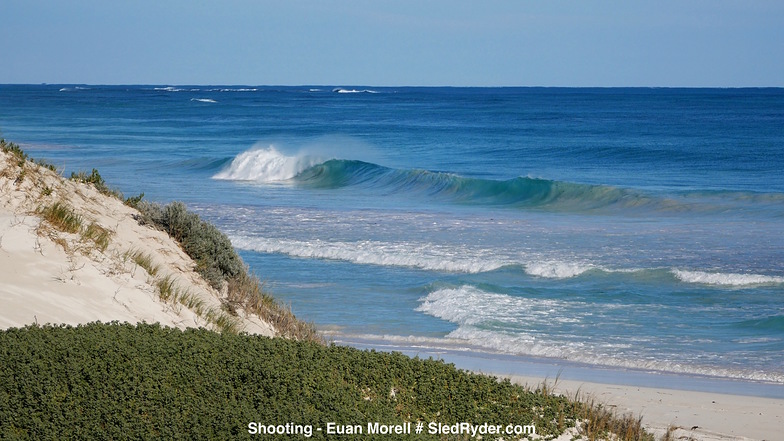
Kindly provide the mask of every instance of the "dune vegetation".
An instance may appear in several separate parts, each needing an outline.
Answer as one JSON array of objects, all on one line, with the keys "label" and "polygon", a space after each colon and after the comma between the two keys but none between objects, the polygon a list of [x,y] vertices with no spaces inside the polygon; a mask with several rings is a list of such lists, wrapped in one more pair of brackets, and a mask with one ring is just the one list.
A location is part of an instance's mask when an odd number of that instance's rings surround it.
[{"label": "dune vegetation", "polygon": [[[452,424],[458,423],[533,426],[537,435],[550,440],[570,428],[585,439],[606,439],[613,431],[623,440],[651,439],[640,429],[638,418],[617,418],[606,409],[552,394],[546,384],[533,390],[488,376],[462,371],[439,360],[411,358],[398,353],[385,353],[288,339],[215,332],[204,329],[179,330],[152,324],[95,323],[77,326],[33,326],[0,330],[0,439],[250,439],[249,424],[313,426],[313,439],[327,439],[327,423],[364,426],[366,433],[340,436],[346,439],[367,439],[367,423],[391,425],[413,422]],[[421,434],[417,439],[468,439],[464,437]]]}]

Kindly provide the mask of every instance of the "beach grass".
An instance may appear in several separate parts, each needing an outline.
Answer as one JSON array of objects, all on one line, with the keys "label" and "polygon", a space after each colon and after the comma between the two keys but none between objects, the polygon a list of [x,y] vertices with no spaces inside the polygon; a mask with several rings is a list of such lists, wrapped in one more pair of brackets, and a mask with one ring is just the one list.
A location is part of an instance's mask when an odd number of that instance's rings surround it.
[{"label": "beach grass", "polygon": [[100,252],[104,252],[109,245],[113,233],[107,229],[92,221],[88,226],[81,231],[81,236],[83,241],[89,241],[93,243]]},{"label": "beach grass", "polygon": [[[3,152],[11,154],[16,161],[18,166],[24,170],[24,167],[28,161],[34,162],[35,164],[53,171],[57,170],[55,166],[43,160],[34,160],[28,156],[18,144],[7,141],[0,137],[0,148]],[[22,178],[18,181],[21,182]]]},{"label": "beach grass", "polygon": [[160,271],[160,266],[154,263],[151,255],[143,252],[139,250],[130,250],[125,252],[125,257],[130,259],[137,265],[145,270],[151,277],[155,277]]},{"label": "beach grass", "polygon": [[45,221],[57,230],[68,233],[77,233],[82,229],[83,217],[76,213],[72,207],[65,202],[61,201],[57,201],[50,205],[43,206],[39,209],[39,213]]}]

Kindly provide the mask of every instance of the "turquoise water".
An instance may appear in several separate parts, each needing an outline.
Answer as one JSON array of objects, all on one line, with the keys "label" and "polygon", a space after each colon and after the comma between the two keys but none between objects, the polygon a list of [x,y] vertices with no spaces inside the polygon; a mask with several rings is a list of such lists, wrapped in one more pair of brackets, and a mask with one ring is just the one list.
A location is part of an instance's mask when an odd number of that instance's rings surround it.
[{"label": "turquoise water", "polygon": [[429,348],[450,348],[622,368],[784,383],[784,89],[618,89],[140,86],[0,85],[0,128],[4,137],[69,172],[97,167],[105,179],[128,196],[144,192],[147,199],[163,202],[181,200],[225,231],[242,256],[273,293],[336,340]]}]

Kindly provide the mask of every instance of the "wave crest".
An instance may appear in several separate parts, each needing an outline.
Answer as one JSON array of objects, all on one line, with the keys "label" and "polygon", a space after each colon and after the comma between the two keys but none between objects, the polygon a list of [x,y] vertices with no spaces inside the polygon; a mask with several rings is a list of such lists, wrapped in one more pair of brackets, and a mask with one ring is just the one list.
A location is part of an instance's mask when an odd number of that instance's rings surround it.
[{"label": "wave crest", "polygon": [[676,278],[684,282],[689,283],[712,285],[733,286],[761,285],[770,284],[780,284],[784,283],[784,277],[768,276],[764,275],[752,274],[724,273],[713,273],[698,271],[677,270],[671,270]]},{"label": "wave crest", "polygon": [[334,88],[332,92],[345,94],[350,93],[369,93],[374,94],[379,92],[374,90],[368,89],[354,89],[338,88]]},{"label": "wave crest", "polygon": [[397,193],[422,195],[462,204],[526,207],[547,207],[559,210],[591,210],[616,205],[631,208],[654,206],[664,207],[673,204],[669,201],[650,197],[634,191],[610,186],[583,184],[526,177],[520,177],[508,180],[496,180],[465,177],[458,174],[414,169],[393,169],[367,162],[352,160],[333,160],[315,165],[296,177],[301,184],[321,188],[336,188],[363,185]]},{"label": "wave crest", "polygon": [[[447,203],[486,206],[504,206],[521,209],[566,212],[606,213],[611,212],[645,213],[652,212],[668,215],[676,215],[686,212],[695,214],[728,213],[752,213],[757,210],[777,216],[784,215],[779,200],[784,194],[733,193],[725,197],[713,194],[709,197],[699,192],[668,196],[627,188],[605,185],[570,182],[529,177],[521,177],[505,180],[474,178],[446,172],[436,172],[418,169],[397,169],[359,160],[339,159],[303,154],[288,156],[271,146],[238,154],[227,169],[215,175],[214,178],[266,182],[289,180],[306,187],[325,189],[356,187],[387,195],[419,196]],[[325,152],[332,154],[342,149],[338,143]]]},{"label": "wave crest", "polygon": [[525,272],[531,275],[546,278],[562,279],[575,277],[595,268],[593,265],[573,262],[549,261],[538,262],[530,263],[525,266]]},{"label": "wave crest", "polygon": [[266,182],[276,182],[290,180],[309,168],[323,161],[318,158],[306,155],[288,156],[280,152],[272,145],[267,148],[250,150],[239,154],[226,169],[213,176],[214,179]]}]

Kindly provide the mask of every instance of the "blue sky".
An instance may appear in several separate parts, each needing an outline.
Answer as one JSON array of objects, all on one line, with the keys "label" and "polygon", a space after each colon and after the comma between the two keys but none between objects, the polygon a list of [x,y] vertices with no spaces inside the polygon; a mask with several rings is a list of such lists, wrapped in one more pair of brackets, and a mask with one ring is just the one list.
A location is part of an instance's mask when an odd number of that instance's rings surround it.
[{"label": "blue sky", "polygon": [[175,84],[316,85],[582,86],[678,86],[695,87],[784,86],[784,1],[666,0],[648,1],[404,0],[386,1],[360,0],[282,1],[113,0],[0,0],[0,83]]}]

